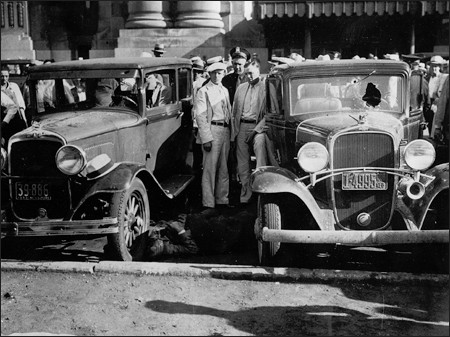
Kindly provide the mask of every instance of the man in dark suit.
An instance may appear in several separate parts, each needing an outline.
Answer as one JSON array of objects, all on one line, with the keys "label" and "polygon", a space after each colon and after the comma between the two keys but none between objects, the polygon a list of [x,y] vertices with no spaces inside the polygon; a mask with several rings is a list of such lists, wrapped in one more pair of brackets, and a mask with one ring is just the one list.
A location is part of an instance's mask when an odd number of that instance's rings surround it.
[{"label": "man in dark suit", "polygon": [[[244,67],[251,60],[251,55],[246,49],[238,47],[230,49],[230,53],[232,60],[233,72],[229,73],[223,78],[222,83],[223,86],[228,89],[230,100],[231,105],[233,104],[234,98],[235,93],[237,88],[240,84],[248,82],[248,79],[244,71]],[[237,166],[236,150],[234,144],[232,144],[230,150],[228,162],[228,169],[230,176],[230,181],[236,181],[236,164]]]},{"label": "man in dark suit", "polygon": [[230,50],[230,54],[232,59],[233,72],[227,75],[223,78],[222,83],[228,90],[230,97],[230,103],[233,104],[235,92],[239,84],[248,82],[248,79],[244,72],[244,67],[249,61],[251,57],[250,53],[245,49],[239,47],[235,47]]}]

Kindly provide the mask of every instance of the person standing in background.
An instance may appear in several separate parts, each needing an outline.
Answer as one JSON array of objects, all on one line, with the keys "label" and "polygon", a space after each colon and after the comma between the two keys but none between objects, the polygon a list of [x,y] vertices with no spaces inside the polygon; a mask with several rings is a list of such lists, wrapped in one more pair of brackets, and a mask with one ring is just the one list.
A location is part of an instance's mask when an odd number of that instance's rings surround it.
[{"label": "person standing in background", "polygon": [[164,47],[164,44],[156,43],[154,49],[151,51],[153,52],[155,57],[163,57],[163,55],[166,51]]},{"label": "person standing in background", "polygon": [[432,57],[430,61],[431,65],[431,70],[430,77],[428,83],[428,96],[427,105],[424,111],[424,116],[427,123],[428,131],[430,136],[432,128],[434,115],[437,109],[437,106],[445,80],[448,75],[441,72],[442,67],[445,61],[441,56],[437,55]]},{"label": "person standing in background", "polygon": [[16,83],[9,81],[9,69],[6,65],[1,67],[1,91],[5,93],[9,97],[10,97],[17,107],[19,116],[21,117],[27,128],[28,124],[25,113],[25,102],[21,91],[19,87]]},{"label": "person standing in background", "polygon": [[[238,86],[243,83],[247,83],[248,79],[244,72],[246,64],[250,61],[251,57],[250,53],[246,49],[238,47],[234,47],[228,52],[231,56],[232,62],[233,72],[225,76],[222,82],[223,84],[228,90],[230,97],[230,102],[232,106],[234,99],[235,93]],[[236,149],[233,141],[231,145],[230,152],[228,160],[228,169],[230,176],[230,181],[237,181],[236,166],[237,166]]]},{"label": "person standing in background", "polygon": [[220,62],[216,62],[209,66],[207,70],[210,76],[210,81],[198,90],[194,103],[194,109],[198,126],[198,134],[197,141],[202,144],[203,154],[202,195],[202,204],[204,208],[204,212],[213,211],[216,205],[229,205],[229,179],[227,163],[230,147],[230,138],[234,132],[230,101],[228,91],[221,83],[226,71],[226,64]]}]

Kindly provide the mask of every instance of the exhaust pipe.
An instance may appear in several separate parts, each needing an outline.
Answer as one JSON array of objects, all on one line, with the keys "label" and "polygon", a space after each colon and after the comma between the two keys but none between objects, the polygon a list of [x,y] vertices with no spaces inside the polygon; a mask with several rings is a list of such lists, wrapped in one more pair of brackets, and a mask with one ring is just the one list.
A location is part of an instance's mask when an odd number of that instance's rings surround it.
[{"label": "exhaust pipe", "polygon": [[412,178],[408,177],[409,178],[404,178],[399,182],[398,189],[401,193],[405,195],[406,194],[410,199],[415,200],[422,198],[425,193],[425,185],[417,181],[414,181]]}]

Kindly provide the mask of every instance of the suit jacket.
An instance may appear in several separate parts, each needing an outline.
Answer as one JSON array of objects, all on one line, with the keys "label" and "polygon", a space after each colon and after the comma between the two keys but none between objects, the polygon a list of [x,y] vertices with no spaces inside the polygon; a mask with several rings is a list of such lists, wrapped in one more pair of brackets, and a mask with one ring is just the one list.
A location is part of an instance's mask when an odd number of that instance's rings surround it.
[{"label": "suit jacket", "polygon": [[[257,111],[255,131],[258,133],[264,132],[265,122],[266,98],[266,83],[265,78],[260,78],[259,89],[257,103]],[[236,134],[234,136],[236,136],[240,128],[240,122],[243,109],[244,105],[244,101],[247,90],[249,89],[250,83],[246,83],[240,84],[236,91],[234,104],[233,102],[232,114],[234,118]],[[232,141],[235,138],[233,136]]]},{"label": "suit jacket", "polygon": [[[198,90],[194,100],[194,108],[196,119],[198,126],[197,143],[203,144],[212,141],[213,137],[211,131],[211,122],[214,111],[214,107],[211,103],[210,95],[211,95],[210,87],[216,85],[210,82],[209,82]],[[224,90],[226,97],[225,97],[228,110],[230,115],[231,134],[233,138],[234,132],[234,127],[233,116],[231,110],[231,105],[229,99],[229,95],[227,90]]]}]

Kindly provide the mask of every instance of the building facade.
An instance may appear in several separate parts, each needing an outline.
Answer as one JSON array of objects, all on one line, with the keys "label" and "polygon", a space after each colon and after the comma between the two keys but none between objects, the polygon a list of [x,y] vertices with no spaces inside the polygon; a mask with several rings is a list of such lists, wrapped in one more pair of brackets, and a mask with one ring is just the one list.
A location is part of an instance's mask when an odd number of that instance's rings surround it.
[{"label": "building facade", "polygon": [[196,55],[206,58],[218,55],[229,57],[228,50],[237,45],[247,48],[251,53],[257,53],[264,64],[272,55],[285,56],[295,51],[310,59],[330,51],[339,51],[345,59],[357,55],[365,57],[370,53],[381,57],[386,53],[398,52],[402,54],[431,51],[448,55],[449,41],[449,1],[128,1],[1,1],[1,59],[27,58],[65,60],[72,59],[123,56],[138,56],[144,51],[150,52],[156,42],[165,44],[168,56],[190,57]]}]

